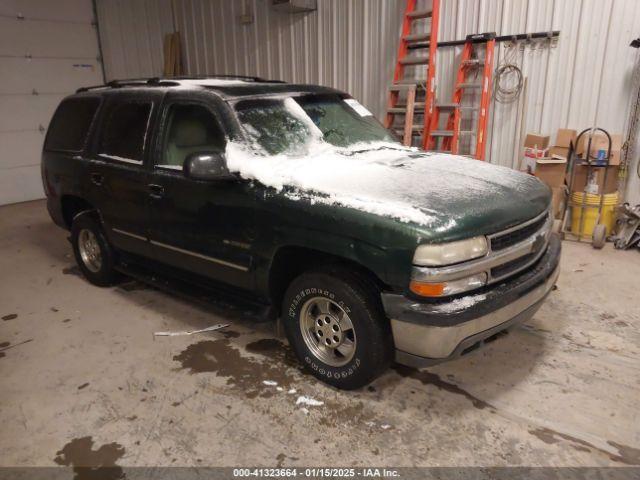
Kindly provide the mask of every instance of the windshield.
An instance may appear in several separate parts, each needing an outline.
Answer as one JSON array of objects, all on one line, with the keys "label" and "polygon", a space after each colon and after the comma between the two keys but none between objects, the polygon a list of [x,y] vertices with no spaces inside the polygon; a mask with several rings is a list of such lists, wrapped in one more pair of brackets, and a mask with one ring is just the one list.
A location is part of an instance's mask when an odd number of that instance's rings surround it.
[{"label": "windshield", "polygon": [[284,154],[295,155],[304,155],[308,153],[311,145],[318,142],[323,142],[339,147],[348,147],[358,144],[376,142],[391,142],[400,145],[396,137],[381,125],[366,108],[353,99],[344,99],[337,95],[311,95],[300,97],[289,97],[285,99],[259,99],[239,102],[235,107],[240,121],[251,140],[270,155]]}]

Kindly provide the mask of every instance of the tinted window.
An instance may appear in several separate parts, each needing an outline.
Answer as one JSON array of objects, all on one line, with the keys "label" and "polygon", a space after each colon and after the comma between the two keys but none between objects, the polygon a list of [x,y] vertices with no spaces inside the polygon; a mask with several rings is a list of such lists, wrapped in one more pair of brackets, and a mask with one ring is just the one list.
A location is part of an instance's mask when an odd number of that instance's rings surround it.
[{"label": "tinted window", "polygon": [[194,104],[175,104],[170,107],[167,123],[167,128],[164,142],[162,159],[159,164],[166,167],[181,169],[188,155],[199,152],[220,152],[225,150],[225,135],[212,112],[203,106]]},{"label": "tinted window", "polygon": [[151,103],[132,103],[120,103],[109,111],[103,128],[98,153],[121,160],[127,160],[141,162],[143,158],[144,141],[151,109]]},{"label": "tinted window", "polygon": [[98,108],[100,101],[98,98],[76,98],[63,101],[56,111],[50,123],[49,129],[46,140],[45,149],[52,150],[79,151],[83,150],[88,132],[92,121]]},{"label": "tinted window", "polygon": [[235,106],[240,121],[250,139],[254,141],[254,147],[263,149],[269,155],[281,154],[306,155],[312,142],[322,142],[343,148],[365,143],[369,144],[377,142],[398,143],[397,139],[375,119],[369,111],[353,99],[344,99],[337,95],[311,95],[302,97],[291,97],[280,100],[263,99],[242,101]]},{"label": "tinted window", "polygon": [[302,118],[298,111],[300,107],[293,99],[289,98],[285,101],[279,100],[254,100],[240,102],[236,107],[239,119],[251,139],[258,143],[268,153],[273,155],[283,153],[295,153],[302,154],[313,134],[309,127],[309,123]]}]

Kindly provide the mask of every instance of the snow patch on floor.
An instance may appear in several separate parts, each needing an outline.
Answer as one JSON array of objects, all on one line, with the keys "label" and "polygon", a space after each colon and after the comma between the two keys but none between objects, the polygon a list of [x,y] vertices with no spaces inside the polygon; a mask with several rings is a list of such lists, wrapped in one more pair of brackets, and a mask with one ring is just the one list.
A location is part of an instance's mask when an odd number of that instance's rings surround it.
[{"label": "snow patch on floor", "polygon": [[318,406],[320,406],[324,405],[324,402],[302,395],[298,397],[296,401],[296,405]]}]

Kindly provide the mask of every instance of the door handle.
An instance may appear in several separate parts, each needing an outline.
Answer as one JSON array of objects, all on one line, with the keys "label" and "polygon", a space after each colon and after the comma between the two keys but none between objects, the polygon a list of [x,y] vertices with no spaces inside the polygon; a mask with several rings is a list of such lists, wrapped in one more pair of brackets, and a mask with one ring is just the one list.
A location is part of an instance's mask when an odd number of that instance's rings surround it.
[{"label": "door handle", "polygon": [[104,176],[102,174],[96,173],[91,173],[90,176],[91,182],[97,186],[101,186],[102,185],[104,180]]},{"label": "door handle", "polygon": [[154,184],[150,184],[148,185],[149,191],[149,195],[154,198],[159,199],[163,197],[164,195],[164,187],[161,185]]}]

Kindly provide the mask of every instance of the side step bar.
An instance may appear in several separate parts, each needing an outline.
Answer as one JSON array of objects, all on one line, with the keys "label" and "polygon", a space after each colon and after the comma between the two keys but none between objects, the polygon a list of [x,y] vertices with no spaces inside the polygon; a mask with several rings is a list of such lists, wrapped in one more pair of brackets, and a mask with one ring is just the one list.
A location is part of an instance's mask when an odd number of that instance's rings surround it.
[{"label": "side step bar", "polygon": [[[257,301],[241,291],[237,291],[231,287],[221,285],[218,287],[212,280],[204,279],[202,283],[187,278],[188,274],[178,277],[159,271],[152,270],[141,265],[127,255],[126,259],[119,262],[114,268],[119,272],[140,282],[166,292],[193,303],[215,314],[233,319],[244,319],[256,322],[263,322],[275,320],[277,313],[273,307]],[[127,291],[126,283],[121,286],[117,287]]]}]

